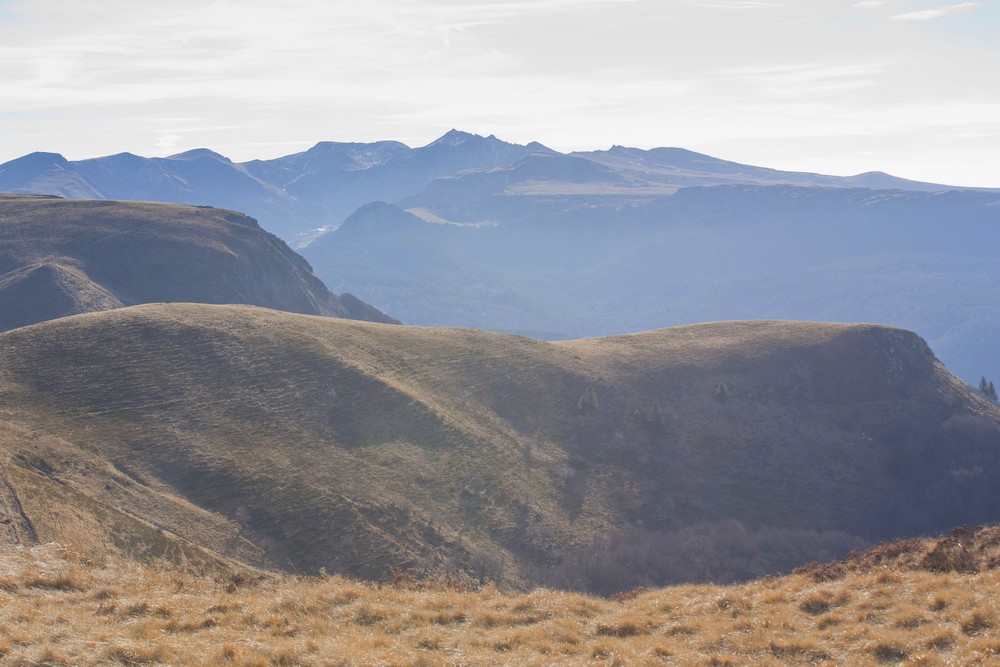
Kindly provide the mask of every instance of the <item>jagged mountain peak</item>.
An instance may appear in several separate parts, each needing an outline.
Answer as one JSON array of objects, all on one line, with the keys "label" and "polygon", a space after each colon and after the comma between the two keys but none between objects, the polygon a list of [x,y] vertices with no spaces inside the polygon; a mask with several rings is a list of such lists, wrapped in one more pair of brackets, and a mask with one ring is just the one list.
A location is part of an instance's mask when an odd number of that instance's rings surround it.
[{"label": "jagged mountain peak", "polygon": [[207,148],[197,148],[180,153],[168,156],[167,159],[176,160],[193,160],[209,158],[214,159],[228,163],[232,163],[229,158]]},{"label": "jagged mountain peak", "polygon": [[458,130],[453,128],[427,146],[456,146],[476,138],[483,139],[480,135],[470,133]]},{"label": "jagged mountain peak", "polygon": [[508,147],[516,146],[518,145],[498,139],[494,134],[484,137],[480,135],[455,129],[451,129],[446,133],[426,146],[425,148],[437,146],[446,146],[453,147],[472,142],[488,145],[492,145]]}]

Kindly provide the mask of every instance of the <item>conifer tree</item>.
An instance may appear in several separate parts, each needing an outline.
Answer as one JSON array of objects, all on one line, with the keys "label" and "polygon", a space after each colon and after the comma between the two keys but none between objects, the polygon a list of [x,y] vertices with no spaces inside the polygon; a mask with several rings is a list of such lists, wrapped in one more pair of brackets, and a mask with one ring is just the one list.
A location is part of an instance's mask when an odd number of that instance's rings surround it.
[{"label": "conifer tree", "polygon": [[993,381],[989,381],[982,375],[979,385],[979,389],[982,394],[993,401],[997,401],[998,398]]},{"label": "conifer tree", "polygon": [[583,411],[596,410],[599,406],[598,397],[593,385],[588,385],[585,391],[578,400],[577,409]]},{"label": "conifer tree", "polygon": [[662,428],[665,424],[661,407],[659,401],[654,401],[653,405],[650,411],[648,418],[649,423],[655,428]]}]

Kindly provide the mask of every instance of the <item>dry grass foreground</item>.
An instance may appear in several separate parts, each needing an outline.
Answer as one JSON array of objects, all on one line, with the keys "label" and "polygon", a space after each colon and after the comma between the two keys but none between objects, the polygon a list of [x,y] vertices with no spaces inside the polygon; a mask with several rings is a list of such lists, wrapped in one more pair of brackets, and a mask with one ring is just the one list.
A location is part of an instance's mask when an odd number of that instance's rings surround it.
[{"label": "dry grass foreground", "polygon": [[889,545],[848,560],[842,568],[821,567],[780,578],[770,578],[732,586],[691,585],[637,592],[610,600],[542,589],[519,595],[506,595],[491,587],[471,592],[404,581],[394,586],[361,583],[341,578],[260,575],[244,569],[211,575],[171,565],[161,567],[113,558],[90,561],[53,544],[31,547],[4,547],[0,554],[0,665],[161,664],[285,665],[695,664],[700,665],[787,664],[861,664],[962,665],[1000,663],[1000,616],[996,608],[1000,571],[996,567],[1000,531],[993,529],[977,547],[962,532],[943,540],[910,540]]}]

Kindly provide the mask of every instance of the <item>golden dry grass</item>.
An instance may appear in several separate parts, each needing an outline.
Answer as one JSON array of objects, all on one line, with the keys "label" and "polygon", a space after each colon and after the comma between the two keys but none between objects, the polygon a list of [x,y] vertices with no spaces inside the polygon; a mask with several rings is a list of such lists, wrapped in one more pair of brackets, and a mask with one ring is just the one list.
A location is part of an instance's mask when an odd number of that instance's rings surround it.
[{"label": "golden dry grass", "polygon": [[725,587],[703,585],[641,591],[612,600],[541,589],[521,595],[505,595],[490,587],[475,591],[450,590],[445,587],[382,586],[333,577],[264,576],[243,570],[211,575],[111,558],[89,561],[54,544],[31,548],[9,547],[0,552],[0,665],[193,664],[244,665],[432,665],[691,664],[696,665],[791,664],[856,664],[961,665],[1000,662],[1000,613],[995,609],[1000,570],[963,575],[886,569],[851,573],[831,582],[800,574]]}]

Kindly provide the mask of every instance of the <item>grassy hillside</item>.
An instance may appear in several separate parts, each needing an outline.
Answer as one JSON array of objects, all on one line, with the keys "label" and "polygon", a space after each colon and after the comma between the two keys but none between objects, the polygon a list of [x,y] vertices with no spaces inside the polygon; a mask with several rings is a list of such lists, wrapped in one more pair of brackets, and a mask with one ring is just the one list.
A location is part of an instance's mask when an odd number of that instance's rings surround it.
[{"label": "grassy hillside", "polygon": [[[771,322],[719,323],[557,344],[478,331],[407,328],[233,306],[153,304],[51,321],[0,334],[0,461],[24,512],[6,511],[12,527],[28,516],[39,541],[70,541],[85,551],[192,553],[306,573],[325,570],[382,580],[401,570],[518,587],[540,581],[606,592],[674,580],[739,580],[842,553],[862,541],[923,533],[999,518],[998,410],[948,373],[916,335],[887,327]],[[162,538],[151,548],[142,535],[151,528]]]},{"label": "grassy hillside", "polygon": [[262,230],[254,220],[235,212],[211,208],[137,202],[63,200],[51,197],[0,195],[0,331],[64,316],[150,302],[173,301],[252,304],[295,312],[389,322],[390,318],[352,296],[336,297],[314,276],[309,265],[278,238]]},{"label": "grassy hillside", "polygon": [[207,573],[197,567],[152,566],[108,557],[89,560],[58,546],[0,548],[0,664],[95,665],[187,664],[264,665],[480,665],[673,664],[696,665],[991,664],[1000,659],[1000,620],[994,600],[1000,578],[997,528],[962,534],[967,558],[948,561],[935,557],[943,551],[955,552],[956,537],[889,544],[832,567],[725,587],[704,585],[644,590],[609,600],[539,589],[522,595],[504,595],[491,586],[469,592],[442,582],[421,585],[402,579],[392,586],[364,584],[337,577],[266,576],[240,569]]}]

